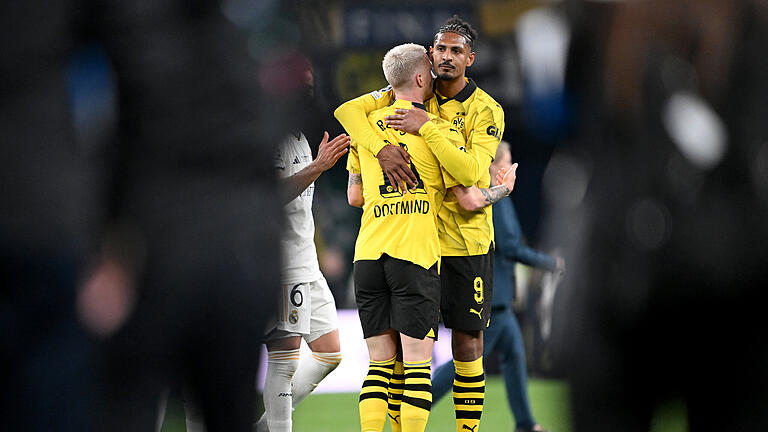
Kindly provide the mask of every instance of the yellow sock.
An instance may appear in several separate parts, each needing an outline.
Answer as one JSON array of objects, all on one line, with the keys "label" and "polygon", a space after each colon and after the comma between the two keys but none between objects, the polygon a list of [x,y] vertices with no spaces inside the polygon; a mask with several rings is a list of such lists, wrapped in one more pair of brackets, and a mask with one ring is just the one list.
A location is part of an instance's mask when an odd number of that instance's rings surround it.
[{"label": "yellow sock", "polygon": [[361,432],[381,432],[386,421],[387,411],[387,389],[393,370],[395,360],[394,356],[392,359],[384,361],[375,361],[371,360],[369,364],[369,370],[361,390],[359,400],[359,408],[361,427]]},{"label": "yellow sock", "polygon": [[401,432],[401,404],[404,387],[404,363],[400,360],[395,360],[394,369],[392,377],[390,381],[389,388],[388,415],[392,432]]},{"label": "yellow sock", "polygon": [[457,432],[478,432],[483,406],[485,387],[485,381],[483,365],[483,356],[473,361],[468,362],[454,361],[456,371],[455,375],[453,391]]},{"label": "yellow sock", "polygon": [[404,362],[404,390],[402,398],[401,411],[401,418],[402,432],[424,432],[430,413],[432,401],[431,384],[430,359],[419,362]]}]

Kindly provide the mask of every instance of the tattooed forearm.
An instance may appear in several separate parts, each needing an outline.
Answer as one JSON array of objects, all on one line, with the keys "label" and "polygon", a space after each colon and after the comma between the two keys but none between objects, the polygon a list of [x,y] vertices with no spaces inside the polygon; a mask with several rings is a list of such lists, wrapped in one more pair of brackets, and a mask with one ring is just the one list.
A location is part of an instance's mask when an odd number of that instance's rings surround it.
[{"label": "tattooed forearm", "polygon": [[481,192],[485,198],[485,201],[490,204],[495,203],[510,193],[509,189],[504,185],[498,185],[490,188],[480,189]]},{"label": "tattooed forearm", "polygon": [[348,187],[349,186],[361,184],[362,184],[362,181],[361,174],[349,173]]}]

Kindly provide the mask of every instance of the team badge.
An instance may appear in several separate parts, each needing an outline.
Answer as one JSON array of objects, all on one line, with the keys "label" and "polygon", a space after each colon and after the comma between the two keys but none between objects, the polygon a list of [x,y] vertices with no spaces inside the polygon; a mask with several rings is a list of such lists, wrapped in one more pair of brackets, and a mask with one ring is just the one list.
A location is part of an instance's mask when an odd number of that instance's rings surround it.
[{"label": "team badge", "polygon": [[294,310],[292,310],[289,316],[289,321],[291,324],[295,324],[297,323],[299,318],[298,316],[298,312],[295,308]]}]

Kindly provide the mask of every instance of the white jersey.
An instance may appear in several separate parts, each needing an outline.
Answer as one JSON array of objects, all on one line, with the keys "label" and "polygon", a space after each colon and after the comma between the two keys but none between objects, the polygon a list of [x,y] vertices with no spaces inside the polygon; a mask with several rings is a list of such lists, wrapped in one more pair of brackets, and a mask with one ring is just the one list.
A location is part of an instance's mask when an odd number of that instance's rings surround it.
[{"label": "white jersey", "polygon": [[[307,189],[302,192],[285,206],[285,226],[281,241],[282,251],[282,284],[290,284],[314,281],[322,277],[319,267],[314,239],[315,229],[312,211],[313,196],[315,187],[313,182]],[[307,166],[312,162],[312,154],[308,143],[304,135],[300,133],[297,135],[290,135],[279,147],[276,155],[275,166],[282,171],[282,177],[289,177],[297,173]]]}]

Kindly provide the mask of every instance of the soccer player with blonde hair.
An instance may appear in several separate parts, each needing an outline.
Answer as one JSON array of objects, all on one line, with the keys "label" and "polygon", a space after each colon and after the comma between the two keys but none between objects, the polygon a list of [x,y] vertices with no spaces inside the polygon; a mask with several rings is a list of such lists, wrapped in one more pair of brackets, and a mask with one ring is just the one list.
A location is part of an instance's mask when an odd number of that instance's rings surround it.
[{"label": "soccer player with blonde hair", "polygon": [[[474,61],[477,33],[469,24],[454,16],[439,29],[429,50],[436,76],[435,95],[425,102],[426,111],[449,121],[466,140],[462,148],[470,157],[462,161],[474,175],[471,183],[452,186],[437,214],[442,258],[440,308],[445,326],[452,329],[452,344],[456,374],[454,382],[454,397],[457,431],[477,430],[482,412],[485,379],[482,360],[483,344],[482,332],[489,325],[493,282],[493,229],[491,205],[510,193],[509,188],[502,184],[491,187],[489,169],[504,130],[504,113],[499,104],[464,74]],[[364,95],[340,106],[334,114],[357,144],[359,153],[365,150],[376,157],[382,171],[395,188],[413,187],[417,176],[409,169],[409,152],[382,142],[377,136],[378,131],[367,120],[368,113],[389,105],[396,95],[388,88]],[[427,142],[436,134],[430,117],[425,111],[399,109],[384,119],[384,126],[424,137]],[[395,402],[392,407],[396,413],[397,406]]]},{"label": "soccer player with blonde hair", "polygon": [[[478,164],[475,156],[463,151],[465,143],[462,135],[451,123],[426,112],[422,102],[432,96],[433,78],[430,62],[423,47],[413,44],[396,46],[385,55],[382,65],[385,76],[393,89],[395,99],[391,105],[371,112],[367,120],[381,144],[407,150],[415,180],[411,189],[396,188],[383,172],[373,153],[366,148],[352,148],[348,162],[350,181],[348,192],[350,204],[363,206],[363,214],[355,251],[354,279],[356,299],[371,362],[360,396],[361,431],[382,431],[389,403],[398,344],[402,347],[402,392],[395,393],[402,402],[390,416],[393,425],[401,426],[404,432],[424,431],[431,407],[431,353],[438,322],[441,289],[438,274],[441,251],[436,215],[441,211],[448,188],[475,183]],[[400,109],[422,112],[428,119],[421,135],[394,130],[384,120]],[[500,180],[508,191],[514,186],[514,169],[501,174]]]}]

